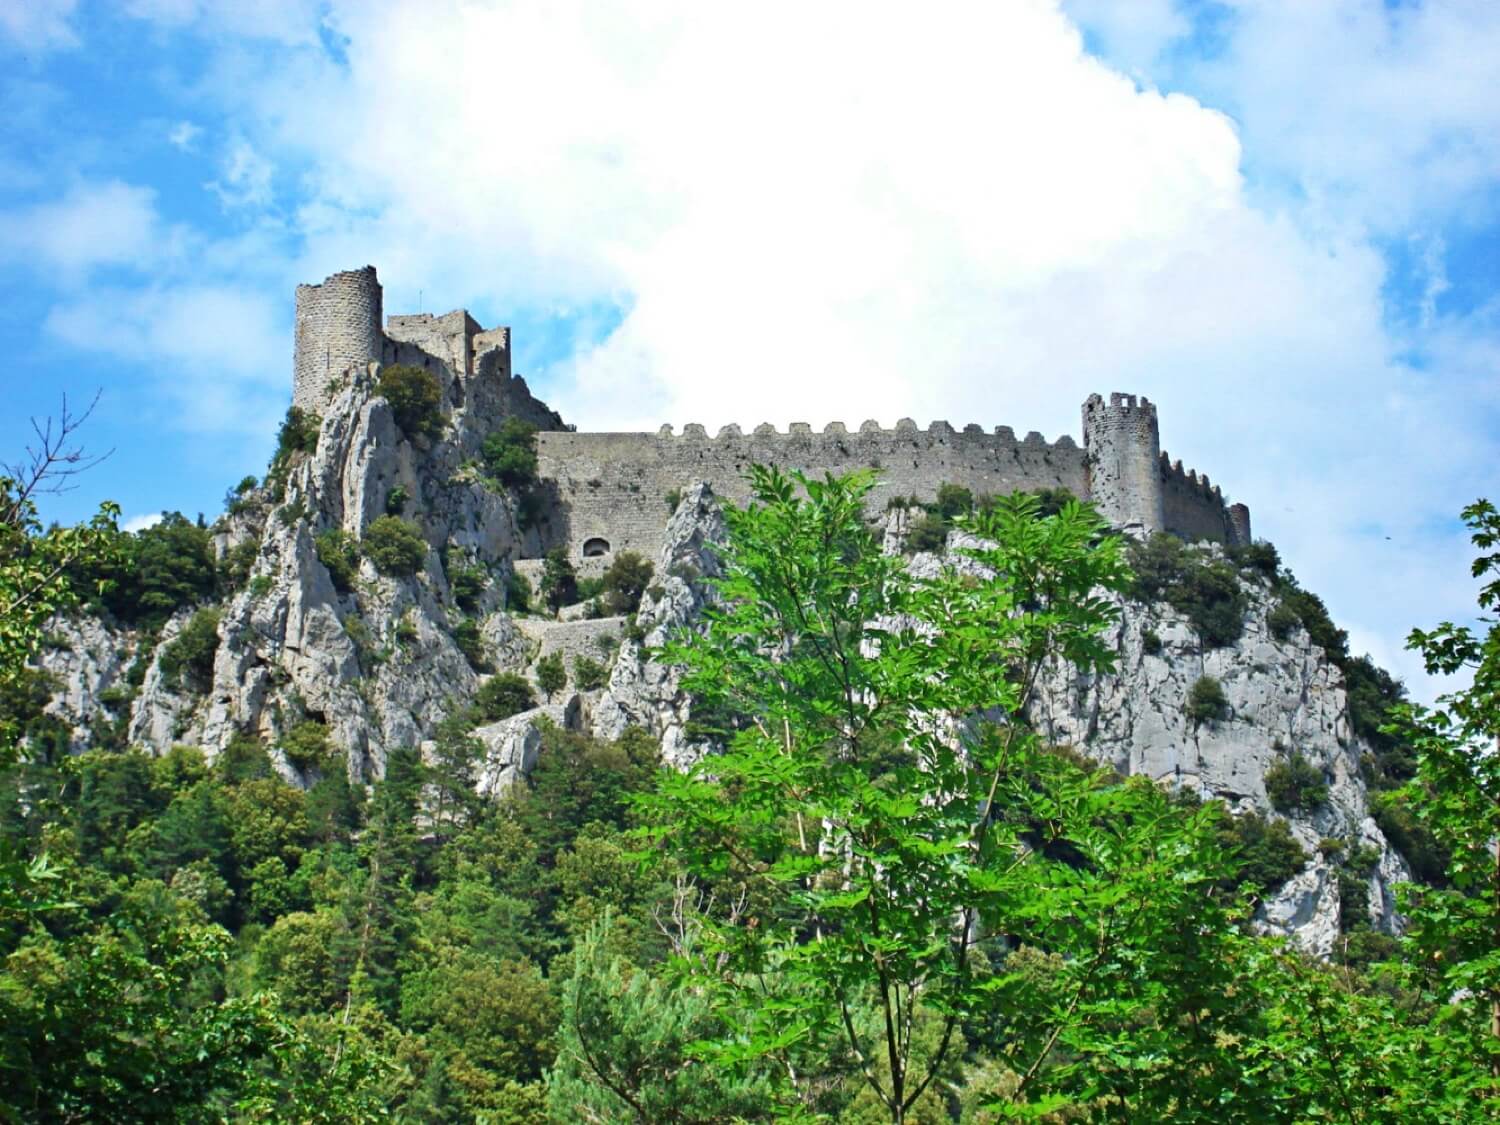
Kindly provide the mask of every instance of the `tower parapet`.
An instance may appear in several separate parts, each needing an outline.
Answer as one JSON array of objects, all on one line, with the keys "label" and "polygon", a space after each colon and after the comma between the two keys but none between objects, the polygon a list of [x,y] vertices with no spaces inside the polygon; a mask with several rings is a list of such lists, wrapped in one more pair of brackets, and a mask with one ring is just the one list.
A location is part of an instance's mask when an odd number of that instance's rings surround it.
[{"label": "tower parapet", "polygon": [[1163,489],[1159,467],[1160,441],[1156,406],[1143,397],[1112,392],[1107,403],[1099,394],[1090,395],[1083,405],[1082,418],[1088,493],[1099,513],[1114,526],[1144,536],[1166,529]]},{"label": "tower parapet", "polygon": [[335,273],[316,285],[296,286],[293,405],[321,415],[331,398],[339,378],[352,367],[381,360],[384,340],[382,329],[382,288],[373,266]]}]

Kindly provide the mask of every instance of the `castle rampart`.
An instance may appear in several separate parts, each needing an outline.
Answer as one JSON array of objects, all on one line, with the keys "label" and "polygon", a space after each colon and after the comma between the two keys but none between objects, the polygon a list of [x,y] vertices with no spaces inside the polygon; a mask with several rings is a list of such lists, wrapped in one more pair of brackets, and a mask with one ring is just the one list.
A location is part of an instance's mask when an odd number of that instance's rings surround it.
[{"label": "castle rampart", "polygon": [[898,496],[931,501],[942,483],[962,484],[978,494],[1061,487],[1085,496],[1084,453],[1068,435],[1051,444],[1036,432],[1019,441],[1007,426],[988,433],[975,424],[958,431],[946,422],[934,422],[924,431],[905,418],[889,431],[869,422],[853,433],[843,423],[831,423],[818,434],[807,423],[794,423],[785,433],[766,423],[745,435],[738,426],[726,426],[711,438],[703,426],[689,423],[679,437],[668,426],[654,434],[545,432],[538,435],[539,473],[554,483],[560,503],[549,530],[551,542],[569,545],[576,555],[587,540],[603,539],[613,551],[626,549],[655,554],[669,513],[665,498],[697,479],[709,480],[720,496],[743,504],[750,497],[744,473],[752,463],[771,464],[817,476],[870,466],[879,473],[869,504],[876,511]]},{"label": "castle rampart", "polygon": [[977,495],[1060,488],[1091,501],[1112,524],[1135,535],[1167,530],[1186,538],[1245,544],[1250,541],[1250,511],[1242,504],[1226,505],[1218,487],[1160,453],[1157,408],[1149,400],[1128,394],[1093,395],[1083,404],[1083,447],[1066,435],[1051,443],[1034,430],[1019,440],[1011,427],[954,426],[939,420],[923,429],[907,418],[888,429],[869,419],[854,429],[834,421],[819,430],[797,421],[783,431],[766,422],[747,432],[731,424],[711,435],[702,424],[689,423],[678,436],[669,424],[654,433],[578,433],[564,428],[561,419],[511,374],[509,329],[484,329],[465,311],[393,315],[381,330],[381,287],[371,266],[297,288],[294,403],[321,414],[351,365],[408,363],[443,374],[448,405],[463,407],[473,381],[505,415],[516,414],[537,425],[543,512],[540,538],[544,547],[564,546],[575,559],[598,559],[626,549],[656,556],[670,514],[668,499],[697,480],[708,480],[725,499],[742,503],[750,498],[744,474],[751,464],[768,464],[817,476],[867,467],[878,471],[869,505],[879,511],[895,498],[930,502],[945,483],[964,485]]}]

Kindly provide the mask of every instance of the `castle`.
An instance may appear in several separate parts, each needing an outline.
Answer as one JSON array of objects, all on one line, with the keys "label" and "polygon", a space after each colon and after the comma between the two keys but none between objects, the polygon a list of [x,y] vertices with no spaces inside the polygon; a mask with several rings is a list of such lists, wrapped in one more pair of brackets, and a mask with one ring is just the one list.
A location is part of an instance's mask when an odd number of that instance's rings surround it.
[{"label": "castle", "polygon": [[719,495],[742,502],[749,497],[743,471],[754,462],[817,475],[869,466],[880,472],[870,503],[881,508],[894,496],[931,500],[944,482],[966,486],[978,495],[1061,487],[1091,501],[1114,526],[1135,533],[1170,532],[1186,538],[1240,544],[1251,541],[1249,508],[1226,503],[1218,486],[1161,452],[1157,407],[1146,399],[1127,394],[1091,395],[1082,406],[1082,446],[1066,434],[1050,444],[1036,431],[1019,440],[1009,426],[955,428],[939,420],[924,430],[906,418],[888,430],[869,420],[853,431],[837,421],[816,432],[806,423],[793,423],[785,433],[766,423],[747,433],[730,424],[711,437],[700,424],[687,424],[679,436],[668,424],[655,433],[576,432],[512,376],[508,328],[482,329],[464,309],[444,314],[393,315],[382,324],[382,290],[373,266],[368,266],[296,288],[293,404],[321,414],[351,368],[402,362],[438,373],[450,403],[462,405],[474,380],[503,381],[510,409],[538,425],[539,470],[551,501],[539,538],[539,549],[562,545],[577,560],[604,559],[624,549],[656,555],[668,513],[665,500],[694,480],[708,480]]}]

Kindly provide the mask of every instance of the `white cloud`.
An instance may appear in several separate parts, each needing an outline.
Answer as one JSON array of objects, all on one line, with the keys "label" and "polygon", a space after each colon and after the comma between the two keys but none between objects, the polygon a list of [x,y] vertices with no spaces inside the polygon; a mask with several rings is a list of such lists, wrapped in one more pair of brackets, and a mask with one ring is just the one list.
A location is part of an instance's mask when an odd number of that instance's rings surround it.
[{"label": "white cloud", "polygon": [[263,431],[274,413],[266,408],[268,398],[283,398],[291,363],[285,349],[284,310],[255,289],[224,285],[183,283],[134,289],[96,289],[51,309],[43,326],[50,335],[80,350],[110,355],[143,366],[154,374],[158,390],[176,406],[175,422],[186,430],[243,434]]},{"label": "white cloud", "polygon": [[76,0],[0,0],[0,34],[24,50],[38,52],[78,46],[79,40],[69,20],[76,7]]},{"label": "white cloud", "polygon": [[[1386,231],[1477,207],[1500,175],[1500,22],[1495,5],[1454,0],[1393,4],[1375,0],[1230,0],[1222,48],[1208,56],[1182,55],[1177,73],[1165,77],[1185,83],[1233,113],[1267,181],[1293,184],[1307,210],[1328,223],[1358,221]],[[1077,4],[1085,20],[1098,4]]]},{"label": "white cloud", "polygon": [[152,190],[112,180],[77,184],[56,200],[0,213],[0,257],[25,260],[34,266],[60,271],[66,277],[75,278],[101,266],[145,266],[165,253],[171,234],[162,227]]},{"label": "white cloud", "polygon": [[243,139],[236,139],[230,143],[222,161],[220,178],[206,185],[226,208],[264,207],[271,202],[274,166]]},{"label": "white cloud", "polygon": [[136,515],[127,519],[120,525],[122,530],[131,533],[137,533],[155,526],[161,522],[163,518],[161,513]]},{"label": "white cloud", "polygon": [[203,132],[202,128],[188,121],[180,121],[171,127],[167,136],[168,141],[174,146],[184,151],[192,151]]}]

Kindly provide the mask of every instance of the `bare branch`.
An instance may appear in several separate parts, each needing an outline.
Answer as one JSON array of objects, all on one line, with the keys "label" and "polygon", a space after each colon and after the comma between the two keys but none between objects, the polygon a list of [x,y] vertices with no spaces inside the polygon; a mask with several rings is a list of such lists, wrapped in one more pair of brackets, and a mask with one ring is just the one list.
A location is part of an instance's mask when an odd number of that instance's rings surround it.
[{"label": "bare branch", "polygon": [[55,420],[50,417],[41,423],[34,417],[30,420],[36,443],[25,447],[25,460],[0,464],[0,477],[9,482],[9,486],[0,496],[0,525],[18,527],[37,495],[65,493],[76,487],[72,478],[95,467],[112,455],[113,448],[100,455],[89,454],[81,445],[75,444],[75,434],[92,414],[103,391],[97,391],[85,410],[77,415],[70,412],[66,395],[63,395],[60,413]]}]

